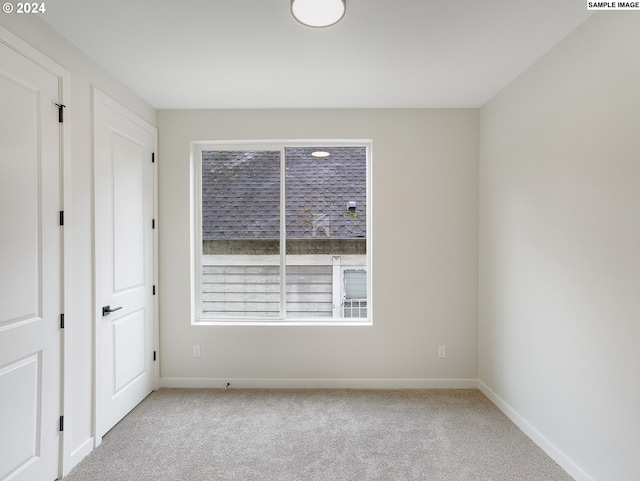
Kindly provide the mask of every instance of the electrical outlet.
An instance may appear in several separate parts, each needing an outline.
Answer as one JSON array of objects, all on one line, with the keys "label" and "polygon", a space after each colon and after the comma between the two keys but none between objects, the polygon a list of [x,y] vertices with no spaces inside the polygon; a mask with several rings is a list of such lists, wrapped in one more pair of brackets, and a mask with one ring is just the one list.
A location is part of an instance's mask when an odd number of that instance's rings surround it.
[{"label": "electrical outlet", "polygon": [[438,346],[438,357],[441,358],[446,358],[446,346],[444,345],[440,345],[442,346]]},{"label": "electrical outlet", "polygon": [[201,353],[200,352],[200,346],[196,345],[194,345],[193,348],[193,357],[200,357]]}]

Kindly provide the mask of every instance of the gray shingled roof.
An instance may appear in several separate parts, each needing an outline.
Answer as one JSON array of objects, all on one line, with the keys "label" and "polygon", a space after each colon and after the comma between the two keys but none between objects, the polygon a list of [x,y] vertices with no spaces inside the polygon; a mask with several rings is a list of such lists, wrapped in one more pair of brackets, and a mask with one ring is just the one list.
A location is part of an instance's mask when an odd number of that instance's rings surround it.
[{"label": "gray shingled roof", "polygon": [[[286,166],[286,230],[288,238],[307,238],[320,237],[341,238],[366,236],[366,147],[298,148],[285,148]],[[211,151],[203,151],[202,187],[203,239],[279,239],[280,181],[279,152],[257,151]],[[323,150],[332,154],[325,158],[315,158],[310,154],[317,150]],[[355,213],[348,210],[348,202],[356,202]]]}]

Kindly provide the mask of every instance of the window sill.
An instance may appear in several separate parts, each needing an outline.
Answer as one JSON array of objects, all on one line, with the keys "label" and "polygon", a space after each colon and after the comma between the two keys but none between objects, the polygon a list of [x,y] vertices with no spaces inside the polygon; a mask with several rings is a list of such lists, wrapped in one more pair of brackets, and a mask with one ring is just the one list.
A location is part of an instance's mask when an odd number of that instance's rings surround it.
[{"label": "window sill", "polygon": [[367,326],[372,326],[373,322],[369,319],[364,319],[356,321],[350,320],[333,320],[335,319],[321,321],[317,320],[305,320],[301,319],[283,320],[223,320],[201,319],[197,319],[190,323],[194,326],[231,326],[235,327],[242,326],[250,326],[254,327],[259,326],[294,327],[344,327]]}]

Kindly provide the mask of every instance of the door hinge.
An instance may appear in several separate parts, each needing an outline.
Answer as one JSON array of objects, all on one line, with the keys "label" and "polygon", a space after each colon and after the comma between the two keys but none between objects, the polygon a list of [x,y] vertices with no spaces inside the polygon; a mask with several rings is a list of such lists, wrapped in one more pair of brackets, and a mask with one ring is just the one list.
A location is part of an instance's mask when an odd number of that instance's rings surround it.
[{"label": "door hinge", "polygon": [[156,287],[157,286],[153,285],[153,292],[152,290],[153,295],[156,295]]},{"label": "door hinge", "polygon": [[64,329],[65,327],[65,317],[64,313],[61,313],[60,316],[60,329]]},{"label": "door hinge", "polygon": [[157,359],[156,351],[153,351],[153,361],[156,361]]},{"label": "door hinge", "polygon": [[63,123],[64,119],[63,109],[66,107],[65,105],[56,103],[55,105],[58,107],[59,111],[59,123]]},{"label": "door hinge", "polygon": [[59,224],[60,226],[64,226],[64,211],[60,211],[59,214]]},{"label": "door hinge", "polygon": [[155,219],[152,219],[152,229],[155,229]]},{"label": "door hinge", "polygon": [[62,432],[64,431],[64,416],[60,416],[59,423],[59,431]]},{"label": "door hinge", "polygon": [[156,162],[155,161],[155,153],[152,153],[152,163]]}]

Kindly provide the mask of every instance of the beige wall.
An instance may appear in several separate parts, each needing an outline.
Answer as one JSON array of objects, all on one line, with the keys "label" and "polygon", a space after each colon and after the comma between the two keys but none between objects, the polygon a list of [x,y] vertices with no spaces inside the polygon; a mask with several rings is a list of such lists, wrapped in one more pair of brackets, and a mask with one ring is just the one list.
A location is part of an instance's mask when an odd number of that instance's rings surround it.
[{"label": "beige wall", "polygon": [[480,110],[480,226],[479,375],[481,387],[533,437],[543,446],[578,480],[636,481],[640,476],[640,295],[640,12],[596,14]]},{"label": "beige wall", "polygon": [[70,169],[65,172],[65,240],[70,258],[65,261],[70,268],[66,273],[69,290],[66,294],[67,303],[65,307],[65,339],[66,363],[65,422],[63,467],[66,472],[93,448],[92,410],[93,370],[93,260],[92,256],[93,210],[92,204],[93,166],[91,90],[94,85],[149,122],[155,124],[156,111],[126,88],[50,28],[34,15],[0,15],[0,25],[34,47],[70,72],[71,82],[71,98],[65,100],[65,127],[69,132],[70,145],[64,146],[70,157]]},{"label": "beige wall", "polygon": [[[161,385],[222,387],[227,380],[238,386],[322,386],[475,385],[477,357],[477,197],[478,110],[272,110],[204,111],[160,111],[158,115],[160,136],[159,161],[159,197]],[[373,327],[304,327],[192,326],[190,315],[190,220],[189,141],[205,140],[284,139],[373,139],[372,220]],[[437,345],[448,345],[447,359],[437,359]],[[201,345],[201,358],[192,358],[192,345]]]}]

